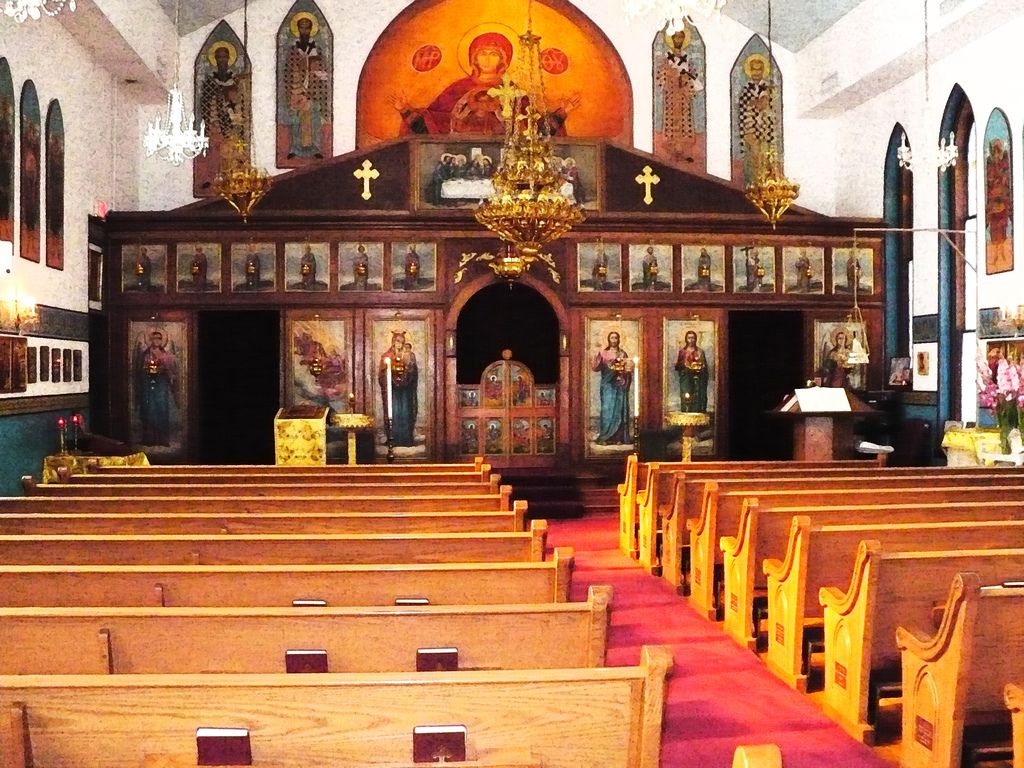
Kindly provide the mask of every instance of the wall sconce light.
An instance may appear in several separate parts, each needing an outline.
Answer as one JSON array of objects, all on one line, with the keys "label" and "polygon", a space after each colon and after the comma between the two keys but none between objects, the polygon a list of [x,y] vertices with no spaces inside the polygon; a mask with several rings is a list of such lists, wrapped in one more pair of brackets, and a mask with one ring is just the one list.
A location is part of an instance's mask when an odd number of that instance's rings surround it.
[{"label": "wall sconce light", "polygon": [[38,321],[38,310],[34,299],[30,296],[20,293],[16,287],[0,299],[0,327],[7,328],[13,328],[16,333],[20,335],[23,331],[33,329]]}]

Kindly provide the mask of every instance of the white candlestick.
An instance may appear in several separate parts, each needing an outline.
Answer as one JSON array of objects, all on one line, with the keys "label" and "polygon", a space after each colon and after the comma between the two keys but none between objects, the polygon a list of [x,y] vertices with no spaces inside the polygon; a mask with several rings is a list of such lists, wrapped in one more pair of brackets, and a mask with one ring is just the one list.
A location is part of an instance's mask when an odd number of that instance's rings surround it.
[{"label": "white candlestick", "polygon": [[385,357],[386,371],[386,402],[385,406],[387,418],[390,422],[393,416],[393,393],[392,370],[392,363],[390,355]]},{"label": "white candlestick", "polygon": [[634,406],[634,417],[639,419],[640,403],[639,372],[639,357],[634,355],[633,360],[634,367],[633,372]]}]

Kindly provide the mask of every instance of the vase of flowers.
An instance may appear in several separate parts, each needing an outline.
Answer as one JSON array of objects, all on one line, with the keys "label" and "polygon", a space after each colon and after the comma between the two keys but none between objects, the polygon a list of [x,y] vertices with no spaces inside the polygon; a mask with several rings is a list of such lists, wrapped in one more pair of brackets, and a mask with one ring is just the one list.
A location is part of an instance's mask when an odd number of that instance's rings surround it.
[{"label": "vase of flowers", "polygon": [[979,361],[979,406],[991,410],[999,428],[1001,449],[1004,454],[1011,453],[1010,434],[1015,429],[1019,429],[1024,423],[1022,416],[1024,409],[1024,368],[1021,364],[1011,362],[1000,356],[997,360],[987,361]]}]

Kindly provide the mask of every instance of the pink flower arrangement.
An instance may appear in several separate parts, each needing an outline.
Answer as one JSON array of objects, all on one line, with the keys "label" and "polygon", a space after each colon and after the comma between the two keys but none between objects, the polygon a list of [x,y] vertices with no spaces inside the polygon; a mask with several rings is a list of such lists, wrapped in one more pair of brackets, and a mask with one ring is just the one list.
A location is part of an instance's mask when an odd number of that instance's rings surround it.
[{"label": "pink flower arrangement", "polygon": [[1011,362],[1001,356],[995,359],[986,360],[979,358],[978,365],[978,386],[979,406],[991,410],[996,419],[1004,445],[1004,452],[1008,450],[1008,434],[1014,428],[1024,424],[1021,411],[1024,407],[1024,367],[1018,363]]}]

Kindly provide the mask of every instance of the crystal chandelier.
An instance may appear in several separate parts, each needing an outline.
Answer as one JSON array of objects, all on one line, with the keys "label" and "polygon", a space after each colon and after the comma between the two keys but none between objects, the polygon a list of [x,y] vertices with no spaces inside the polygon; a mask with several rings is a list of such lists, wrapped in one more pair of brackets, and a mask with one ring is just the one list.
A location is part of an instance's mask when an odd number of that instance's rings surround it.
[{"label": "crystal chandelier", "polygon": [[[934,168],[941,173],[955,164],[959,156],[959,151],[955,141],[955,133],[951,130],[947,138],[941,138],[935,148],[929,148],[915,156],[906,140],[906,132],[901,137],[901,143],[897,150],[897,157],[900,167],[912,171],[918,168]],[[930,91],[929,23],[928,10],[928,0],[924,0],[924,103],[924,114],[928,116],[928,106]]]},{"label": "crystal chandelier", "polygon": [[[213,181],[214,191],[229,203],[233,209],[241,215],[243,222],[247,222],[252,209],[257,205],[270,190],[272,183],[272,179],[266,170],[255,166],[252,161],[252,150],[251,143],[246,141],[244,127],[233,143],[224,153],[220,169]],[[247,16],[248,0],[245,0],[243,7],[243,48],[248,52],[248,29]]]},{"label": "crystal chandelier", "polygon": [[[763,214],[774,229],[778,221],[798,197],[800,186],[785,176],[775,147],[764,141],[756,148],[757,156],[754,179],[746,185],[745,194],[748,200]],[[772,17],[771,0],[768,0],[768,57],[771,79],[768,85],[768,110],[773,111],[777,88],[772,43]],[[748,151],[756,151],[748,146]]]},{"label": "crystal chandelier", "polygon": [[19,23],[23,22],[30,18],[38,21],[43,15],[54,16],[61,12],[66,5],[70,11],[76,11],[76,0],[4,0],[3,11],[5,15],[12,17]]},{"label": "crystal chandelier", "polygon": [[243,222],[247,222],[251,210],[260,202],[270,189],[272,184],[271,178],[266,170],[254,166],[251,159],[250,146],[240,135],[224,154],[220,169],[213,181],[214,191],[229,203],[233,209],[241,215]]},{"label": "crystal chandelier", "polygon": [[622,8],[630,16],[635,18],[652,14],[658,16],[662,26],[666,26],[666,34],[670,36],[683,29],[686,24],[693,24],[695,16],[705,19],[717,18],[729,0],[622,0]]},{"label": "crystal chandelier", "polygon": [[501,99],[505,133],[501,160],[493,176],[494,193],[480,205],[475,214],[476,220],[508,244],[503,255],[481,254],[476,258],[487,263],[498,277],[511,281],[517,279],[538,260],[545,263],[553,280],[558,283],[560,279],[552,255],[541,253],[546,245],[562,236],[585,219],[580,205],[561,192],[566,181],[560,172],[551,144],[540,59],[540,37],[532,33],[532,0],[529,1],[527,32],[519,37],[527,75],[527,89],[522,91],[506,76],[501,87],[488,92]]},{"label": "crystal chandelier", "polygon": [[[159,115],[149,124],[144,140],[144,146],[148,158],[154,154],[178,167],[187,159],[193,159],[201,154],[205,155],[210,142],[205,133],[205,123],[201,121],[197,132],[194,113],[185,116],[184,100],[179,87],[179,75],[180,61],[177,39],[175,43],[174,83],[168,94],[167,110],[165,122]],[[175,28],[176,34],[179,26],[180,0],[175,5]]]}]

